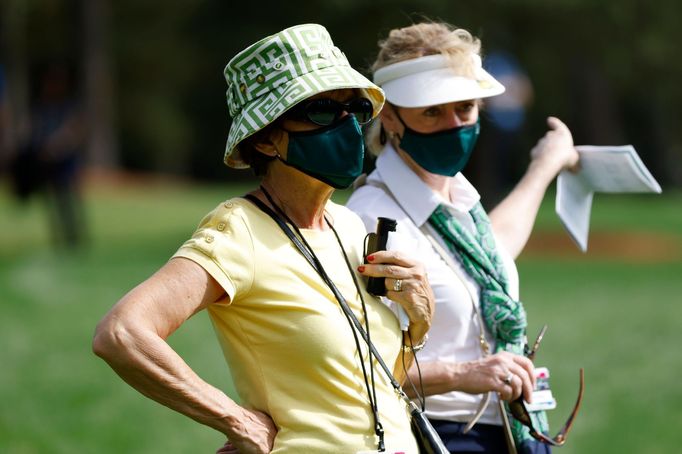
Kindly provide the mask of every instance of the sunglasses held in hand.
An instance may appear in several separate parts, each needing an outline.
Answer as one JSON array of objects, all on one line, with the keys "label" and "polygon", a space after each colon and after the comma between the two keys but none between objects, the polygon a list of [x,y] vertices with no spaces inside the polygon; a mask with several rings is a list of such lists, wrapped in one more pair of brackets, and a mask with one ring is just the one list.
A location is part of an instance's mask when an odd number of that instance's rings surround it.
[{"label": "sunglasses held in hand", "polygon": [[344,112],[355,116],[359,124],[366,124],[371,120],[373,111],[373,106],[370,100],[366,98],[356,98],[344,103],[328,98],[319,98],[308,101],[304,101],[300,103],[287,112],[286,117],[290,119],[308,121],[318,125],[325,126],[331,125],[340,119]]},{"label": "sunglasses held in hand", "polygon": [[[577,401],[567,421],[561,430],[554,438],[550,438],[534,428],[529,412],[525,404],[522,396],[508,403],[508,406],[512,416],[528,428],[531,436],[541,442],[554,446],[561,446],[565,444],[568,433],[574,421],[580,407],[584,391],[584,369],[580,368],[580,386]],[[531,350],[526,352],[526,356],[532,361],[547,328],[545,324],[539,334]]]}]

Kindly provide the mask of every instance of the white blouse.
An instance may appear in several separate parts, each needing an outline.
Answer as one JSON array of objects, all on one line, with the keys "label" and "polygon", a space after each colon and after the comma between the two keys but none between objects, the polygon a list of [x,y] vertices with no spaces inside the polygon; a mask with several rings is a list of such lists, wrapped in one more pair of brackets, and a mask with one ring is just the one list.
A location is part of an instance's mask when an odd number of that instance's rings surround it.
[{"label": "white blouse", "polygon": [[[417,358],[423,363],[436,361],[453,362],[476,360],[483,356],[478,339],[480,328],[474,305],[480,310],[478,286],[457,263],[459,269],[453,270],[441,257],[420,229],[439,204],[444,204],[453,215],[466,228],[473,232],[475,225],[468,211],[480,200],[480,195],[460,172],[452,179],[450,190],[452,204],[432,191],[403,161],[389,144],[378,157],[375,170],[368,176],[367,184],[357,189],[352,195],[347,206],[361,217],[369,232],[376,230],[377,217],[387,217],[397,220],[397,230],[389,235],[388,249],[401,251],[424,264],[435,295],[436,305],[428,342]],[[443,394],[426,397],[426,412],[429,417],[435,419],[468,422],[476,411],[482,396],[453,391]],[[518,274],[514,261],[498,242],[498,250],[507,271],[510,295],[517,299],[519,293]],[[479,422],[490,424],[502,424],[495,394]],[[493,349],[494,341],[486,328],[485,336]],[[388,188],[393,196],[389,195],[384,188]],[[444,250],[449,250],[441,241]]]}]

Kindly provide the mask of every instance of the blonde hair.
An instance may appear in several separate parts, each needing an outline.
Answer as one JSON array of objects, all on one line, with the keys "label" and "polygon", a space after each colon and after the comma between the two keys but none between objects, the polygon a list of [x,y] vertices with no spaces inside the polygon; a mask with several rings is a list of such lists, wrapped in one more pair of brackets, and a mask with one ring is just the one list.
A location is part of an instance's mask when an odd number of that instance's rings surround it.
[{"label": "blonde hair", "polygon": [[[386,66],[403,61],[430,55],[440,54],[446,57],[450,66],[457,75],[474,78],[474,68],[471,54],[479,55],[481,48],[480,40],[464,29],[454,27],[446,23],[428,22],[421,22],[410,26],[391,30],[387,38],[379,41],[379,51],[376,59],[371,68],[373,73]],[[381,125],[379,121],[375,121],[366,132],[366,139],[369,151],[376,155],[384,148],[380,138]]]}]

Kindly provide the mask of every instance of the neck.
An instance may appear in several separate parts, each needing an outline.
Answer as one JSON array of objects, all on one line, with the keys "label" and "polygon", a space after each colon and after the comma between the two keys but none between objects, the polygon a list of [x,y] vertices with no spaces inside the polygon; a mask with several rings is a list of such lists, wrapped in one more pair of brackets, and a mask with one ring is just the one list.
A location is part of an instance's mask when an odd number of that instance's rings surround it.
[{"label": "neck", "polygon": [[[261,182],[261,186],[267,191],[278,206],[273,208],[282,210],[298,228],[324,230],[328,228],[324,218],[325,208],[333,192],[333,188],[295,169],[290,168],[278,162],[273,162],[267,174]],[[253,193],[270,206],[271,205],[260,189]]]},{"label": "neck", "polygon": [[450,193],[450,183],[451,177],[431,173],[427,171],[420,166],[410,157],[408,153],[401,149],[395,140],[392,144],[400,157],[415,174],[433,191],[441,196],[445,200],[451,202]]}]

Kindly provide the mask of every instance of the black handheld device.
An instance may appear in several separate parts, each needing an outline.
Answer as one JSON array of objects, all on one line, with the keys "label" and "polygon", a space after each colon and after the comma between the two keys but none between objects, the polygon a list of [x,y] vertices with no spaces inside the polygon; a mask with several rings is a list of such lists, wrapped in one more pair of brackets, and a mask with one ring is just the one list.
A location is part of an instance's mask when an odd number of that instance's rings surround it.
[{"label": "black handheld device", "polygon": [[[383,217],[379,217],[377,223],[376,233],[368,233],[367,246],[365,256],[365,263],[368,263],[366,259],[367,256],[375,252],[385,250],[389,234],[389,232],[395,231],[397,223],[395,220]],[[369,277],[367,284],[367,292],[376,296],[381,296],[386,295],[385,278]]]}]

